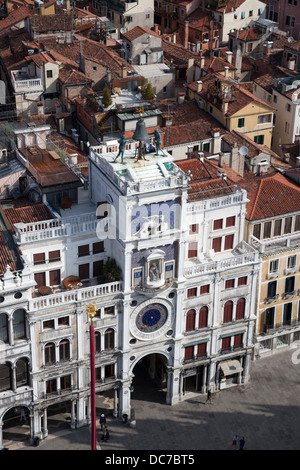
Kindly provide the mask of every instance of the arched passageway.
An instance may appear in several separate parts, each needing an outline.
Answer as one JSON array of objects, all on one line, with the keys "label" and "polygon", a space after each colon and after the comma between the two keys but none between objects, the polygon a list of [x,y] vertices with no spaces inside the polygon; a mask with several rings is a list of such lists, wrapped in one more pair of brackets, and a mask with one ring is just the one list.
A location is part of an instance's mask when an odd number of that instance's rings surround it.
[{"label": "arched passageway", "polygon": [[167,377],[168,377],[166,368],[167,360],[162,354],[151,354],[146,356],[145,356],[137,362],[133,369],[133,373],[134,377],[132,383],[133,389],[131,395],[131,400],[140,400],[164,403],[166,402],[167,388]]},{"label": "arched passageway", "polygon": [[4,448],[11,444],[18,442],[30,441],[31,434],[30,431],[30,422],[29,409],[25,406],[18,406],[10,409],[5,413],[3,417],[2,436],[2,444]]}]

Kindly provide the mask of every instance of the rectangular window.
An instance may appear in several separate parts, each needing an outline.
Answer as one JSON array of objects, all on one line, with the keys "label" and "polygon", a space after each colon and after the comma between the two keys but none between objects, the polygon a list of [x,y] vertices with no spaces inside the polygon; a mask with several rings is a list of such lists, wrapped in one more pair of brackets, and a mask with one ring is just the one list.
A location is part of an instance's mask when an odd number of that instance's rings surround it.
[{"label": "rectangular window", "polygon": [[56,379],[51,379],[46,382],[46,392],[47,394],[56,393],[57,391],[57,383]]},{"label": "rectangular window", "polygon": [[282,223],[282,219],[277,219],[276,221],[275,219],[274,228],[274,236],[280,236],[281,234]]},{"label": "rectangular window", "polygon": [[52,70],[47,70],[46,72],[47,78],[52,78],[53,76]]},{"label": "rectangular window", "polygon": [[238,128],[243,128],[245,125],[245,119],[243,118],[239,118],[238,121]]},{"label": "rectangular window", "polygon": [[227,217],[226,220],[226,227],[236,226],[235,225],[235,216],[230,216],[232,217]]},{"label": "rectangular window", "polygon": [[248,285],[247,284],[247,276],[242,276],[244,277],[239,277],[238,280],[238,286]]},{"label": "rectangular window", "polygon": [[294,256],[289,256],[287,262],[287,268],[290,269],[294,269],[296,266],[296,259],[297,259],[296,255],[292,255]]},{"label": "rectangular window", "polygon": [[63,317],[59,317],[58,320],[58,326],[69,326],[70,322],[69,324],[69,316],[65,316]]},{"label": "rectangular window", "polygon": [[234,347],[237,348],[242,346],[243,342],[243,335],[242,333],[240,334],[234,335]]},{"label": "rectangular window", "polygon": [[53,262],[60,261],[60,250],[57,250],[49,252],[48,257],[49,255],[49,262]]},{"label": "rectangular window", "polygon": [[230,347],[231,341],[231,337],[225,337],[227,338],[222,338],[222,350],[228,350]]},{"label": "rectangular window", "polygon": [[266,309],[265,314],[264,326],[266,331],[269,329],[274,327],[275,311],[275,307],[271,307],[271,308]]},{"label": "rectangular window", "polygon": [[93,243],[93,254],[101,253],[104,252],[104,242],[103,241],[99,242]]},{"label": "rectangular window", "polygon": [[[207,142],[203,144],[203,151],[206,152],[210,152],[210,144],[211,143]],[[210,108],[210,112],[213,113],[213,110],[211,106]]]},{"label": "rectangular window", "polygon": [[272,298],[276,296],[277,288],[277,281],[272,281],[268,283],[267,292],[267,298]]},{"label": "rectangular window", "polygon": [[218,230],[223,228],[223,219],[216,219],[218,220],[214,220],[213,226],[213,230]]},{"label": "rectangular window", "polygon": [[102,260],[97,261],[93,262],[93,277],[103,276],[103,269],[104,261]]},{"label": "rectangular window", "polygon": [[200,357],[204,356],[206,355],[206,351],[207,343],[205,342],[203,343],[201,343],[197,345],[197,356]]},{"label": "rectangular window", "polygon": [[107,306],[109,307],[105,307],[104,310],[104,315],[114,315],[115,311],[115,307],[113,306]]},{"label": "rectangular window", "polygon": [[49,271],[49,281],[51,286],[58,285],[62,282],[61,281],[60,269],[56,270]]},{"label": "rectangular window", "polygon": [[287,325],[291,324],[292,312],[292,302],[289,302],[284,304],[283,317],[283,325]]},{"label": "rectangular window", "polygon": [[143,272],[142,268],[138,268],[140,269],[135,269],[133,273],[133,285],[136,286],[141,285],[142,283],[142,272]]},{"label": "rectangular window", "polygon": [[53,320],[49,320],[43,321],[43,329],[54,329],[54,320],[52,319]]},{"label": "rectangular window", "polygon": [[197,257],[197,252],[198,244],[195,242],[193,242],[188,244],[188,258],[192,258]]},{"label": "rectangular window", "polygon": [[270,220],[269,222],[265,222],[264,225],[264,238],[270,238],[271,234],[271,226],[272,224]]},{"label": "rectangular window", "polygon": [[194,346],[187,346],[189,347],[185,347],[184,354],[184,359],[187,360],[193,359],[194,353]]},{"label": "rectangular window", "polygon": [[269,266],[269,273],[277,273],[279,268],[279,259],[274,260],[270,261]]},{"label": "rectangular window", "polygon": [[197,288],[195,287],[193,288],[191,288],[187,290],[187,297],[189,298],[198,296],[197,295]]},{"label": "rectangular window", "polygon": [[291,233],[292,219],[292,217],[287,217],[286,219],[285,217],[284,224],[284,234],[286,234]]},{"label": "rectangular window", "polygon": [[222,237],[217,237],[212,240],[212,249],[216,252],[220,252],[221,250]]},{"label": "rectangular window", "polygon": [[36,265],[45,263],[45,253],[40,253],[36,254],[33,254],[33,264]]},{"label": "rectangular window", "polygon": [[234,281],[236,280],[232,279],[229,279],[225,281],[225,289],[235,288],[234,287]]},{"label": "rectangular window", "polygon": [[300,231],[300,217],[298,214],[295,218],[295,223],[294,232]]},{"label": "rectangular window", "polygon": [[271,122],[272,118],[272,115],[270,114],[266,115],[259,115],[258,118],[258,124],[266,123]]},{"label": "rectangular window", "polygon": [[210,289],[210,285],[208,284],[206,285],[204,285],[200,287],[200,295],[204,294],[209,293]]},{"label": "rectangular window", "polygon": [[194,234],[198,234],[198,230],[199,228],[198,224],[193,224],[189,226],[189,233],[190,235]]},{"label": "rectangular window", "polygon": [[86,245],[78,246],[78,257],[87,256],[89,255],[89,246],[88,244]]},{"label": "rectangular window", "polygon": [[245,19],[245,13],[243,10],[241,13],[241,19]]},{"label": "rectangular window", "polygon": [[225,236],[225,239],[224,250],[228,250],[233,248],[234,235],[232,234],[233,235],[229,235]]},{"label": "rectangular window", "polygon": [[261,224],[255,224],[253,227],[253,236],[258,239],[260,239],[261,228]]},{"label": "rectangular window", "polygon": [[89,279],[89,263],[81,265],[78,266],[78,275],[81,281],[82,280]]},{"label": "rectangular window", "polygon": [[286,278],[285,283],[285,292],[286,294],[291,293],[294,291],[295,281],[295,277],[293,276],[289,276],[291,277]]},{"label": "rectangular window", "polygon": [[166,263],[165,266],[165,277],[166,281],[168,279],[173,279],[174,275],[173,273],[174,269],[174,264],[172,263]]},{"label": "rectangular window", "polygon": [[46,285],[46,276],[45,272],[41,272],[43,273],[36,273],[34,274],[34,278],[37,284],[36,288],[37,287],[38,288]]},{"label": "rectangular window", "polygon": [[70,390],[71,388],[71,375],[67,375],[60,378],[61,391],[62,390]]},{"label": "rectangular window", "polygon": [[256,135],[258,136],[254,136],[254,142],[260,145],[263,145],[264,143],[264,135]]}]

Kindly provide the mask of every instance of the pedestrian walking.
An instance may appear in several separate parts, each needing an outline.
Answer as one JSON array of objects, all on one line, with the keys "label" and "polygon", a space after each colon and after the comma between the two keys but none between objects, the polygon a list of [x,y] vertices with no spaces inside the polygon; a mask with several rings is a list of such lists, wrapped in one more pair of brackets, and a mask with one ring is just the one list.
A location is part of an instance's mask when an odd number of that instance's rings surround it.
[{"label": "pedestrian walking", "polygon": [[106,418],[104,414],[101,414],[100,418],[100,422],[101,430],[104,431],[105,429],[106,422]]},{"label": "pedestrian walking", "polygon": [[238,437],[237,433],[233,438],[232,445],[235,450],[237,449]]},{"label": "pedestrian walking", "polygon": [[105,426],[101,440],[106,441],[108,441],[110,438],[110,434],[108,429],[107,426]]},{"label": "pedestrian walking", "polygon": [[242,437],[239,442],[239,450],[243,450],[245,445],[245,441],[244,437]]},{"label": "pedestrian walking", "polygon": [[210,388],[207,393],[207,395],[206,404],[208,401],[211,405],[212,403],[212,394]]}]

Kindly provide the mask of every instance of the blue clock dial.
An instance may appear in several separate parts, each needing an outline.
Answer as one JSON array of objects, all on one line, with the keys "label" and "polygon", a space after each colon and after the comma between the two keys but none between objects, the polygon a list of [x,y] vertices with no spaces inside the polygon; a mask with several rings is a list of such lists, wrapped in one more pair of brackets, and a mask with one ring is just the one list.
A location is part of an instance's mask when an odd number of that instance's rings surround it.
[{"label": "blue clock dial", "polygon": [[161,304],[160,303],[149,305],[142,309],[137,316],[136,321],[136,325],[139,330],[143,332],[152,332],[157,330],[162,327],[165,322],[167,318],[167,311],[165,307]]}]

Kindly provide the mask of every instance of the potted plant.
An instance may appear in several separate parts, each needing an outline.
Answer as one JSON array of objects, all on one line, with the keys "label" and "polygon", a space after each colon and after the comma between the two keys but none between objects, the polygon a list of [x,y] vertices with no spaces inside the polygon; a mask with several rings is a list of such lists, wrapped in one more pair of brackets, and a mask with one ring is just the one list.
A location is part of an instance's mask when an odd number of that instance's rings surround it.
[{"label": "potted plant", "polygon": [[108,282],[113,282],[121,280],[122,274],[120,267],[116,263],[115,259],[111,258],[104,264],[103,269],[103,273],[105,277]]}]

